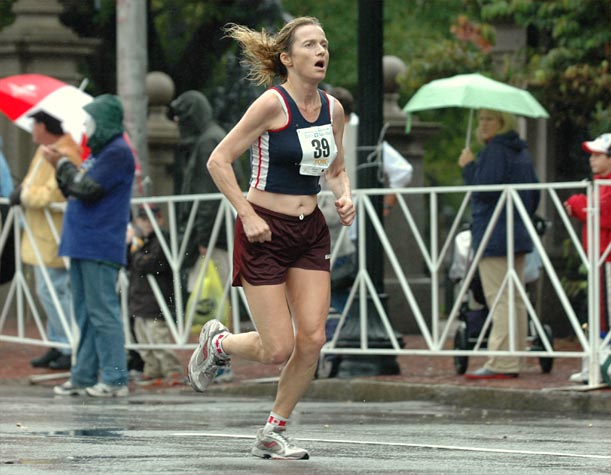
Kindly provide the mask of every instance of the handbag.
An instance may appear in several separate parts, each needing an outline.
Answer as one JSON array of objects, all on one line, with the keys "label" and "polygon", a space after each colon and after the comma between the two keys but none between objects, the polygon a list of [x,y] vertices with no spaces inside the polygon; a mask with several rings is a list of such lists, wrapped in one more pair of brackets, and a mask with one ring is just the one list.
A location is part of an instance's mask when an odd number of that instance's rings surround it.
[{"label": "handbag", "polygon": [[204,269],[203,259],[201,259],[200,265],[195,286],[190,295],[187,302],[186,313],[187,317],[191,313],[193,306],[195,306],[193,319],[192,332],[199,332],[204,324],[211,319],[217,319],[226,326],[228,327],[230,308],[228,299],[224,295],[224,287],[222,283],[216,266],[213,260],[209,260],[207,269]]}]

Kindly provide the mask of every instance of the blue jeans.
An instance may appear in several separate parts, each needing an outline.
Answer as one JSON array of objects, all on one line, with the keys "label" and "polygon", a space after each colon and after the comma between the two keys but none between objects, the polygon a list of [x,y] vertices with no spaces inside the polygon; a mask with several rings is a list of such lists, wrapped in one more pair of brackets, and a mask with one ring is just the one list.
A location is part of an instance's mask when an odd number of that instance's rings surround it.
[{"label": "blue jeans", "polygon": [[99,372],[100,381],[110,385],[126,385],[128,380],[124,332],[116,286],[118,269],[110,265],[97,261],[81,259],[71,259],[70,274],[74,303],[74,312],[80,335],[77,351],[76,362],[71,371],[71,383],[79,387],[88,387],[97,383]]},{"label": "blue jeans", "polygon": [[[41,267],[34,266],[37,294],[43,308],[47,316],[47,324],[46,326],[48,339],[53,342],[70,344],[61,321],[60,315],[52,299],[50,288],[46,285]],[[70,329],[71,321],[72,293],[71,293],[69,272],[63,268],[47,268],[47,272],[66,319],[66,323]],[[71,348],[58,348],[58,350],[67,355],[71,354]]]}]

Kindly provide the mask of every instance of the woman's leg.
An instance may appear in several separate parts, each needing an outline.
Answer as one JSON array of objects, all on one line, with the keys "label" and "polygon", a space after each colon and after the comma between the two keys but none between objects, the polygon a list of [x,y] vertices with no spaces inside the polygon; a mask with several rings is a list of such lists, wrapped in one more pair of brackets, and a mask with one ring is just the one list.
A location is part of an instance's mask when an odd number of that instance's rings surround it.
[{"label": "woman's leg", "polygon": [[293,268],[289,272],[287,280],[287,298],[293,317],[295,325],[295,346],[291,356],[281,375],[273,411],[283,417],[288,418],[299,401],[310,385],[315,373],[321,349],[326,340],[325,325],[330,305],[330,288],[329,273],[324,271],[317,271]]},{"label": "woman's leg", "polygon": [[252,332],[228,335],[222,342],[223,349],[229,356],[237,356],[267,364],[280,365],[288,361],[281,374],[276,401],[273,411],[287,419],[297,403],[309,386],[315,372],[320,350],[325,341],[325,324],[329,309],[330,289],[328,272],[293,268],[289,270],[286,284],[267,286],[253,286],[244,281],[244,288],[257,330]]},{"label": "woman's leg", "polygon": [[286,284],[254,286],[243,280],[243,286],[251,313],[256,327],[256,331],[228,335],[222,342],[223,350],[229,355],[272,365],[282,365],[289,359],[294,347],[294,331],[286,296]]},{"label": "woman's leg", "polygon": [[[487,304],[491,309],[505,277],[508,271],[507,257],[488,257],[481,259],[479,264],[480,276]],[[494,310],[492,318],[492,327],[488,341],[488,349],[492,351],[509,350],[509,296],[507,286],[502,292],[497,306]],[[516,319],[514,329],[516,350],[524,350],[526,346],[527,328],[527,317],[526,308],[517,288],[514,290],[515,297],[514,302]],[[520,373],[522,358],[509,356],[491,356],[485,364],[485,368],[498,373]],[[515,270],[523,286],[525,257],[521,255],[514,258]]]}]

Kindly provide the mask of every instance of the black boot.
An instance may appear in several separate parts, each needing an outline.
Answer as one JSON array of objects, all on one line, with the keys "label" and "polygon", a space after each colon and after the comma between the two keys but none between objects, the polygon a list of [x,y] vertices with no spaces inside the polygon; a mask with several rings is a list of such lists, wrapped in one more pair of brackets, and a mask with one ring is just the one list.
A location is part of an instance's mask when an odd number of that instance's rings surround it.
[{"label": "black boot", "polygon": [[49,363],[49,368],[55,370],[69,370],[71,367],[71,355],[67,355],[62,353],[59,357]]},{"label": "black boot", "polygon": [[48,368],[50,363],[60,357],[63,354],[55,348],[51,348],[45,354],[40,357],[31,360],[31,366],[38,368]]}]

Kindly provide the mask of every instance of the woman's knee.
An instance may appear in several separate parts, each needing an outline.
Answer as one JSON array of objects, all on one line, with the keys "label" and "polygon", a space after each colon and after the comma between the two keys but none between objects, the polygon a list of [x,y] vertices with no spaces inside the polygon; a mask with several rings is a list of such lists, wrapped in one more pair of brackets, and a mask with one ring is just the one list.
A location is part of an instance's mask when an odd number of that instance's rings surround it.
[{"label": "woman's knee", "polygon": [[300,352],[314,355],[317,358],[322,347],[326,341],[326,335],[324,329],[320,330],[306,334],[297,335],[297,347]]},{"label": "woman's knee", "polygon": [[261,362],[265,364],[274,365],[281,365],[287,362],[291,355],[293,351],[293,344],[285,344],[281,345],[276,345],[272,347],[262,347],[262,355]]},{"label": "woman's knee", "polygon": [[280,349],[270,352],[265,352],[262,363],[266,364],[273,365],[282,365],[287,362],[290,357],[292,352],[285,349]]}]

